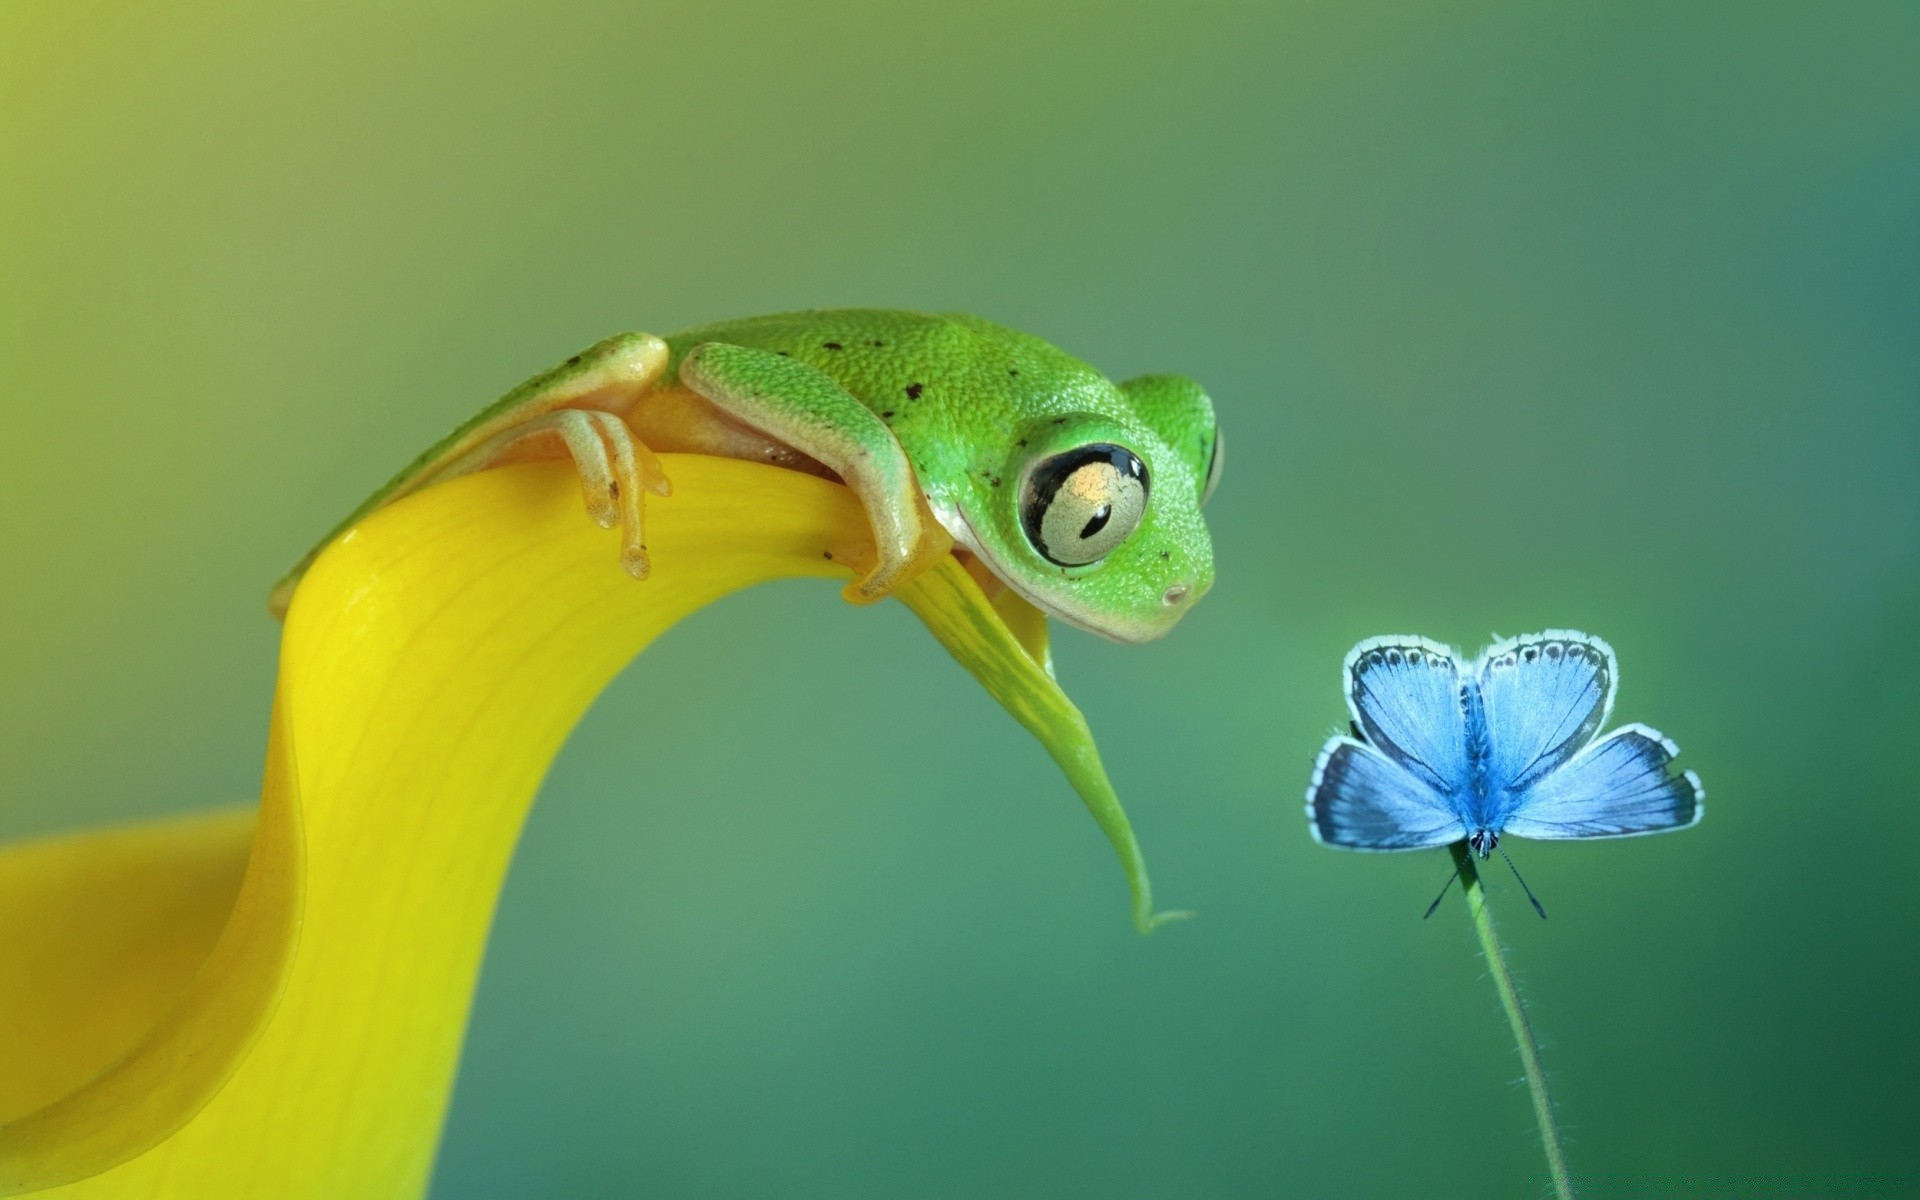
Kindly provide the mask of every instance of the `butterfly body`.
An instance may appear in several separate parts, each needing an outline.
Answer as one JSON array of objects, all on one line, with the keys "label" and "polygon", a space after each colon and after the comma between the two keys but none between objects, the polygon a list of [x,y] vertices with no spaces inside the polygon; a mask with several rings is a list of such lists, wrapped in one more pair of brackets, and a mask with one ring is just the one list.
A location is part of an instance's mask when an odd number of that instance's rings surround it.
[{"label": "butterfly body", "polygon": [[1700,819],[1703,793],[1694,773],[1672,774],[1675,744],[1647,726],[1630,725],[1596,739],[1611,710],[1618,671],[1614,653],[1603,640],[1573,631],[1553,630],[1499,642],[1465,665],[1451,648],[1419,637],[1372,638],[1355,647],[1342,668],[1354,736],[1336,736],[1322,749],[1307,795],[1307,812],[1315,837],[1328,844],[1362,850],[1418,849],[1464,840],[1482,859],[1493,853],[1502,834],[1549,839],[1624,836],[1684,827]]}]

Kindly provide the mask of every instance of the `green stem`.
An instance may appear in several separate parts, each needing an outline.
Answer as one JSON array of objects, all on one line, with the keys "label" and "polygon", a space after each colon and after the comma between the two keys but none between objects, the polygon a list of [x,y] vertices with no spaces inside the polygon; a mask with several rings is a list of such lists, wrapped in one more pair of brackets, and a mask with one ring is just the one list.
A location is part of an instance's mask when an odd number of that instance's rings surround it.
[{"label": "green stem", "polygon": [[1573,1200],[1574,1194],[1566,1160],[1563,1142],[1541,1064],[1538,1045],[1502,950],[1473,856],[1465,840],[1451,846],[1475,929],[1524,1065],[1525,1073],[1556,1196],[1561,1200]]}]

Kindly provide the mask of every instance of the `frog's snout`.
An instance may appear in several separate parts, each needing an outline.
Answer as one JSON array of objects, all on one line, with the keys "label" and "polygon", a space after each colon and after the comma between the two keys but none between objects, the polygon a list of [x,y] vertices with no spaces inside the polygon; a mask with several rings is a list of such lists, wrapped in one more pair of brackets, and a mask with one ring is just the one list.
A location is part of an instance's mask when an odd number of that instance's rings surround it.
[{"label": "frog's snout", "polygon": [[1190,587],[1185,584],[1176,584],[1166,589],[1162,598],[1164,604],[1169,607],[1176,606],[1186,601],[1191,593]]}]

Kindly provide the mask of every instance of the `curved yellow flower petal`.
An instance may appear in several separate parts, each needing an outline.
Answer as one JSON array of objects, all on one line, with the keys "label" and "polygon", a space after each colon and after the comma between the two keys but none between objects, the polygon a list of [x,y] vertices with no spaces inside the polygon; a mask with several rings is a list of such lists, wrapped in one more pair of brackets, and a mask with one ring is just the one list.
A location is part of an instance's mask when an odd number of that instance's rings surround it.
[{"label": "curved yellow flower petal", "polygon": [[[136,828],[75,837],[11,853],[6,866],[17,888],[4,897],[17,949],[44,962],[68,961],[45,978],[23,974],[18,986],[38,994],[10,1006],[23,1023],[5,1026],[8,1038],[60,1047],[41,1062],[43,1087],[56,1081],[81,1085],[0,1125],[0,1195],[29,1191],[92,1175],[148,1151],[175,1131],[220,1089],[261,1036],[284,986],[298,938],[302,882],[299,807],[278,706],[270,730],[266,780],[259,812],[245,814],[252,838],[237,896],[230,895],[217,941],[206,951],[207,906],[237,877],[231,856],[235,827],[214,820],[173,830]],[[65,942],[129,932],[141,924],[136,910],[157,900],[177,906],[180,925],[155,946],[92,957]],[[90,1026],[73,1018],[91,1010],[112,1016]],[[124,885],[125,891],[90,891],[91,884]],[[153,973],[134,978],[144,958]],[[100,874],[97,863],[118,863]]]},{"label": "curved yellow flower petal", "polygon": [[253,841],[255,813],[249,809],[162,820],[23,842],[0,851],[0,1031],[0,1125],[44,1108],[100,1074],[157,1026],[207,958],[232,910]]},{"label": "curved yellow flower petal", "polygon": [[[297,1196],[416,1197],[425,1189],[494,904],[523,818],[548,765],[590,701],[630,658],[681,617],[740,587],[781,576],[840,576],[871,559],[863,512],[845,488],[808,476],[730,460],[669,455],[674,496],[648,501],[653,577],[637,585],[616,568],[610,534],[583,520],[571,468],[547,463],[491,471],[436,487],[374,515],[336,542],[299,588],[285,631],[268,768],[252,860],[225,931],[187,990],[144,1039],[130,1039],[129,1023],[156,1016],[165,985],[112,1005],[99,1036],[69,1031],[77,1050],[15,1100],[32,1104],[60,1086],[75,1089],[0,1128],[0,1183],[16,1191],[62,1183],[59,1196],[237,1198]],[[1045,670],[1045,621],[1005,599],[995,606],[951,557],[897,592],[990,691],[1049,746],[1121,854],[1143,929],[1153,922],[1144,868],[1081,720]],[[16,915],[34,898],[0,892]],[[177,952],[169,958],[175,987],[184,974]],[[125,1051],[102,1075],[79,1080]]]},{"label": "curved yellow flower petal", "polygon": [[1132,895],[1134,924],[1145,934],[1164,922],[1191,917],[1187,911],[1155,912],[1146,866],[1128,820],[1101,763],[1096,746],[1083,716],[1053,681],[1044,616],[1014,593],[1006,592],[989,605],[973,578],[951,558],[894,593],[915,612],[948,650],[1050,752],[1109,839],[1125,871]]}]

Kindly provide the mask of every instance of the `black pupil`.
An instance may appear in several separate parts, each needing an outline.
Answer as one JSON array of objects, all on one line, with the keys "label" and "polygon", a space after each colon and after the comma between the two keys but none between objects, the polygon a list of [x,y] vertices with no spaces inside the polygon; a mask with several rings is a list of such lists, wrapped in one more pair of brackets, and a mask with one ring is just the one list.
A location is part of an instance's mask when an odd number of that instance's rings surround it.
[{"label": "black pupil", "polygon": [[1107,525],[1110,519],[1112,510],[1110,505],[1100,505],[1078,535],[1083,541],[1092,537]]}]

